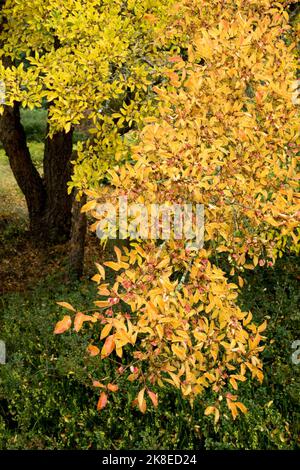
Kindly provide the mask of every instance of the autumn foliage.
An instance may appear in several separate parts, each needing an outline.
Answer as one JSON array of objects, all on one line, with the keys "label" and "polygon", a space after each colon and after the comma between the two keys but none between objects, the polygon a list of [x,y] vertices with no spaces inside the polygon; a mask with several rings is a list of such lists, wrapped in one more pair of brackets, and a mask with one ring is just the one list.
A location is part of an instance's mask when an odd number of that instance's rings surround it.
[{"label": "autumn foliage", "polygon": [[[241,288],[244,269],[253,269],[257,264],[271,266],[285,246],[299,249],[299,181],[296,158],[299,140],[297,126],[298,110],[291,98],[292,85],[296,75],[295,44],[285,41],[290,29],[288,16],[283,4],[266,0],[230,1],[181,0],[170,9],[167,24],[156,39],[156,47],[171,51],[162,72],[163,80],[151,88],[157,97],[157,109],[143,120],[143,127],[130,147],[130,160],[106,173],[111,185],[99,188],[97,177],[87,192],[92,201],[83,209],[95,215],[96,202],[109,201],[116,204],[118,197],[126,195],[129,203],[140,203],[148,207],[154,203],[203,204],[205,209],[205,243],[202,249],[190,250],[183,240],[137,240],[122,251],[115,246],[116,259],[99,266],[93,281],[98,283],[99,298],[90,314],[76,313],[65,317],[56,327],[56,333],[62,333],[72,326],[78,332],[84,322],[90,322],[99,330],[100,340],[89,346],[88,352],[103,361],[114,357],[119,363],[113,376],[105,380],[98,378],[96,385],[102,389],[98,405],[99,411],[107,405],[108,393],[119,390],[116,384],[120,375],[137,385],[136,404],[143,413],[149,403],[157,407],[160,387],[172,385],[193,403],[199,396],[206,405],[205,415],[213,414],[216,423],[226,404],[235,420],[239,412],[247,412],[237,395],[239,383],[250,379],[263,380],[261,356],[266,323],[255,325],[251,313],[242,311],[237,305],[238,287],[229,278],[236,273]],[[107,267],[116,273],[113,285],[105,281]],[[226,261],[228,275],[218,265],[219,256]],[[208,388],[211,392],[208,402],[205,393]],[[92,153],[98,152],[96,142]],[[122,154],[122,142],[118,151]]]}]

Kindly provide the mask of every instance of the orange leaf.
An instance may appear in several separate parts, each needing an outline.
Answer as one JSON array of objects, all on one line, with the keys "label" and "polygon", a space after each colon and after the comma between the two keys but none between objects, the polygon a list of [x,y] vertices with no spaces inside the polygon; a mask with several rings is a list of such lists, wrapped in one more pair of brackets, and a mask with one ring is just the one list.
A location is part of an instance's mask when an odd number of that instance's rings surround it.
[{"label": "orange leaf", "polygon": [[109,356],[114,349],[115,347],[114,335],[111,335],[107,337],[102,349],[101,353],[101,357],[105,357]]},{"label": "orange leaf", "polygon": [[98,319],[93,316],[89,315],[84,315],[83,313],[79,312],[78,312],[75,317],[74,324],[74,330],[78,332],[82,327],[82,326],[85,321],[89,321],[93,323],[96,323],[97,320]]},{"label": "orange leaf", "polygon": [[80,331],[81,328],[84,320],[85,315],[83,313],[79,312],[78,312],[75,317],[74,322],[74,329],[76,332]]},{"label": "orange leaf", "polygon": [[101,280],[102,279],[100,274],[95,274],[92,278],[91,280],[97,282],[95,283],[99,283]]},{"label": "orange leaf", "polygon": [[117,390],[119,389],[118,385],[115,385],[110,383],[107,385],[107,389],[113,392],[119,391]]},{"label": "orange leaf", "polygon": [[105,385],[102,384],[98,381],[94,380],[93,382],[93,386],[96,387],[105,388]]},{"label": "orange leaf", "polygon": [[97,410],[99,411],[103,409],[107,404],[107,396],[105,392],[102,392],[99,398],[97,406]]},{"label": "orange leaf", "polygon": [[106,301],[96,301],[93,303],[97,306],[101,308],[105,308],[109,306],[111,306],[110,302]]},{"label": "orange leaf", "polygon": [[167,60],[172,63],[181,62],[183,60],[181,56],[174,56],[172,57],[171,57]]},{"label": "orange leaf", "polygon": [[76,312],[76,311],[72,305],[66,302],[55,302],[59,305],[69,310]]},{"label": "orange leaf", "polygon": [[99,348],[93,345],[89,345],[87,349],[87,350],[91,356],[95,356],[99,354],[100,352]]},{"label": "orange leaf", "polygon": [[237,402],[235,403],[238,408],[245,414],[249,411],[248,410],[241,402]]},{"label": "orange leaf", "polygon": [[156,407],[158,406],[158,398],[157,394],[156,394],[153,392],[149,390],[147,390],[148,395],[152,402],[155,408]]},{"label": "orange leaf", "polygon": [[144,18],[146,21],[150,21],[149,22],[154,24],[157,20],[156,16],[152,14],[146,14],[145,13]]},{"label": "orange leaf", "polygon": [[71,318],[69,315],[65,315],[62,320],[57,323],[54,330],[54,334],[61,334],[68,330],[71,326],[72,322]]},{"label": "orange leaf", "polygon": [[98,294],[102,296],[109,296],[110,294],[110,292],[108,288],[107,287],[108,284],[103,284],[98,287]]}]

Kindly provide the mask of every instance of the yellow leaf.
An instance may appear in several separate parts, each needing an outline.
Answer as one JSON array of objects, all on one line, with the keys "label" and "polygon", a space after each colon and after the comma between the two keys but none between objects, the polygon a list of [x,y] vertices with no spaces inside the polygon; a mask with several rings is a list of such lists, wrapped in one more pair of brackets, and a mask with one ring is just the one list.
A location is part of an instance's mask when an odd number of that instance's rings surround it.
[{"label": "yellow leaf", "polygon": [[71,122],[69,122],[65,124],[64,129],[66,133],[69,133],[71,129]]},{"label": "yellow leaf", "polygon": [[230,381],[230,383],[235,390],[238,390],[238,387],[236,382],[234,378],[231,377],[229,381]]},{"label": "yellow leaf", "polygon": [[258,369],[256,372],[256,375],[260,383],[262,383],[264,378],[263,372],[262,371]]},{"label": "yellow leaf", "polygon": [[76,312],[76,311],[72,305],[66,302],[55,302],[59,305],[69,310]]},{"label": "yellow leaf", "polygon": [[93,357],[99,354],[100,352],[99,348],[93,345],[89,345],[87,349],[87,350],[92,357]]},{"label": "yellow leaf", "polygon": [[218,422],[220,418],[220,412],[218,408],[215,408],[215,413],[214,424],[216,425]]},{"label": "yellow leaf", "polygon": [[105,262],[104,265],[114,270],[114,271],[118,271],[120,270],[122,266],[121,267],[121,263],[111,262]]},{"label": "yellow leaf", "polygon": [[204,414],[207,416],[214,413],[215,411],[215,407],[213,406],[209,406],[205,409]]},{"label": "yellow leaf", "polygon": [[114,349],[115,347],[114,335],[111,335],[107,337],[105,342],[101,351],[101,357],[103,358],[109,356]]},{"label": "yellow leaf", "polygon": [[243,325],[245,326],[249,324],[251,322],[252,318],[252,313],[249,313],[247,317],[243,320]]},{"label": "yellow leaf", "polygon": [[156,329],[160,339],[162,339],[163,338],[164,330],[163,326],[159,324],[160,325],[156,325]]},{"label": "yellow leaf", "polygon": [[173,382],[177,388],[180,388],[180,380],[178,376],[171,372],[168,372],[171,377]]},{"label": "yellow leaf", "polygon": [[227,399],[227,403],[228,407],[230,410],[232,414],[234,421],[238,415],[238,413],[237,408],[235,403]]},{"label": "yellow leaf", "polygon": [[267,327],[267,321],[265,320],[257,329],[257,330],[259,333],[265,331],[265,330]]},{"label": "yellow leaf", "polygon": [[137,398],[138,402],[138,404],[139,408],[142,413],[145,413],[146,409],[146,402],[144,398],[144,396],[145,388],[143,388],[138,394]]},{"label": "yellow leaf", "polygon": [[240,402],[235,402],[235,404],[245,415],[248,411],[248,410],[245,405],[244,405]]},{"label": "yellow leaf", "polygon": [[119,264],[121,261],[121,255],[122,257],[121,250],[116,246],[114,246],[114,250],[117,256],[117,260]]},{"label": "yellow leaf", "polygon": [[97,203],[97,201],[95,200],[87,202],[81,209],[81,212],[84,213],[92,210],[96,207]]},{"label": "yellow leaf", "polygon": [[101,332],[100,340],[105,339],[109,334],[112,328],[112,324],[109,324],[105,325]]},{"label": "yellow leaf", "polygon": [[97,306],[101,308],[105,308],[111,306],[111,305],[109,301],[94,301],[94,304]]},{"label": "yellow leaf", "polygon": [[96,266],[103,280],[105,280],[105,271],[103,267],[103,265],[102,267],[99,263],[95,263]]},{"label": "yellow leaf", "polygon": [[97,282],[95,283],[100,283],[102,278],[100,274],[96,274],[92,277],[92,281]]}]

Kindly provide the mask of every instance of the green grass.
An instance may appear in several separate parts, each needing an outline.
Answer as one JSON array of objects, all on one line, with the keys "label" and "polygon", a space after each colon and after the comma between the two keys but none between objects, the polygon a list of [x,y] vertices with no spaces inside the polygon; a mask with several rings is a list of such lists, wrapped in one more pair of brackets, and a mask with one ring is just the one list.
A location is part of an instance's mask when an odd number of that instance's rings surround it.
[{"label": "green grass", "polygon": [[21,109],[21,121],[25,130],[28,142],[32,141],[42,143],[44,141],[46,135],[47,117],[47,111],[44,109],[37,109],[33,110],[25,109]]},{"label": "green grass", "polygon": [[[40,143],[44,142],[46,134],[47,122],[47,110],[43,109],[36,109],[32,110],[26,109],[21,109],[21,121],[25,130],[28,142],[32,142],[32,141]],[[76,128],[74,134],[73,140],[75,145],[78,141],[86,139],[86,135],[80,128]]]}]

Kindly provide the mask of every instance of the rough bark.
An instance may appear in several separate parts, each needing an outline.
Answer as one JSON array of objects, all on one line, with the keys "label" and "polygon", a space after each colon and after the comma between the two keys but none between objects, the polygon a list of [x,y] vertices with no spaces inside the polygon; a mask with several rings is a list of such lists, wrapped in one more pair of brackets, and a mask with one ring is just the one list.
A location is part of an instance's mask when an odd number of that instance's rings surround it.
[{"label": "rough bark", "polygon": [[44,154],[44,160],[43,164],[44,170],[44,182],[46,193],[45,213],[42,221],[43,227],[44,237],[52,241],[64,241],[70,238],[71,222],[72,196],[68,194],[67,184],[71,177],[72,140],[72,136],[73,132],[66,133],[63,131],[54,134],[52,138],[48,137],[46,138]]},{"label": "rough bark", "polygon": [[[37,170],[32,162],[26,139],[24,129],[21,123],[20,114],[20,108],[18,103],[15,103],[13,107],[4,106],[4,110],[2,115],[0,115],[0,140],[9,159],[10,166],[18,184],[25,197],[28,209],[30,222],[30,229],[35,232],[36,226],[44,211],[46,198],[45,190],[42,179]],[[1,61],[5,67],[11,66],[11,58],[4,56]],[[2,32],[6,22],[6,18],[1,16],[0,21],[0,35]],[[0,0],[0,15],[5,2],[5,0]],[[0,41],[0,48],[3,48],[3,41]]]}]

